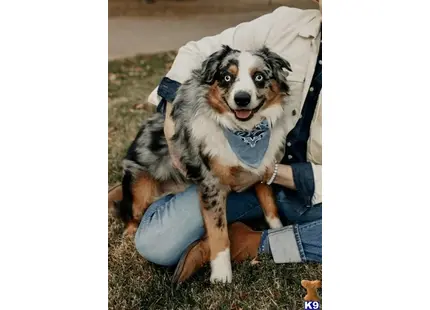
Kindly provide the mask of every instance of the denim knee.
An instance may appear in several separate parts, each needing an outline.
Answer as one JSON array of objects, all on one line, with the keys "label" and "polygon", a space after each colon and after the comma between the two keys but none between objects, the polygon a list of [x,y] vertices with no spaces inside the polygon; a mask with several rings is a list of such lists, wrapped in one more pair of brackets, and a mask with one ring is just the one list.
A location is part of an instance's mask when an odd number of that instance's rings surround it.
[{"label": "denim knee", "polygon": [[135,237],[135,245],[138,252],[149,261],[159,265],[168,266],[175,265],[179,260],[182,254],[191,243],[201,238],[204,233],[204,228],[196,188],[192,186],[182,193],[162,198],[151,205],[146,212],[140,224]]},{"label": "denim knee", "polygon": [[142,230],[136,231],[135,241],[135,245],[138,252],[147,260],[155,264],[165,266],[172,266],[176,264],[179,260],[180,256],[177,250],[171,246],[165,243],[160,242],[154,238],[148,233]]}]

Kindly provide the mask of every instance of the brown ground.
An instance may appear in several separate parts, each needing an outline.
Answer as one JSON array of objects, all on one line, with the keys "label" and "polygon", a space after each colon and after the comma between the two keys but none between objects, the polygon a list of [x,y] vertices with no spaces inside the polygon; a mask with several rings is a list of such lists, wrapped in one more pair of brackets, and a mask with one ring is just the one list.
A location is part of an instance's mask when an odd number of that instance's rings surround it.
[{"label": "brown ground", "polygon": [[186,16],[198,14],[212,14],[229,13],[259,11],[271,11],[276,8],[283,5],[305,9],[312,8],[319,8],[310,0],[221,0],[155,0],[155,3],[149,4],[144,0],[109,0],[108,9],[109,7],[109,17],[124,16]]}]

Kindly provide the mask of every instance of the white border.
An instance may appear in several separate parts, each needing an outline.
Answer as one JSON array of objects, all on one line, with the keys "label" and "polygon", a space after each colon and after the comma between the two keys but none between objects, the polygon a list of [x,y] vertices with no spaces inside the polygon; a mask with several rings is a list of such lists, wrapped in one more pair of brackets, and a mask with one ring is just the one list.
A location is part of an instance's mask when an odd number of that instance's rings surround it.
[{"label": "white border", "polygon": [[427,290],[429,275],[427,264],[429,205],[427,197],[429,181],[429,171],[427,161],[430,157],[427,145],[429,140],[429,90],[430,54],[428,46],[430,5],[423,1],[324,1],[323,16],[324,119],[323,124],[324,157],[323,184],[324,201],[323,224],[323,308],[331,310],[340,309],[416,309],[425,308],[427,294],[422,292]]},{"label": "white border", "polygon": [[[107,309],[107,214],[106,210],[107,144],[106,64],[107,60],[107,1],[8,1],[1,3],[0,33],[2,38],[0,83],[1,89],[0,133],[2,145],[0,163],[2,194],[0,236],[2,254],[0,260],[1,309]],[[429,94],[428,3],[423,1],[326,1],[323,8],[324,30],[323,60],[324,72],[324,158],[323,305],[325,309],[421,309],[426,307],[428,271],[428,188]]]},{"label": "white border", "polygon": [[0,271],[0,309],[107,309],[107,214],[106,201],[107,179],[107,121],[108,117],[107,100],[107,1],[82,1],[2,1],[0,5],[1,63],[0,77],[1,193],[0,236],[1,240]]}]

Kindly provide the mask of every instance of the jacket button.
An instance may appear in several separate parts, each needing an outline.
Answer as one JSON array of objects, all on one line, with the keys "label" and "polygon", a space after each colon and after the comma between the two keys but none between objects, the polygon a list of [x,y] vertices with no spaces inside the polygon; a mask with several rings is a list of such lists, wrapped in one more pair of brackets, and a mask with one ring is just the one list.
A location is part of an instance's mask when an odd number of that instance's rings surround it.
[{"label": "jacket button", "polygon": [[292,115],[295,116],[297,113],[295,109],[292,111]]}]

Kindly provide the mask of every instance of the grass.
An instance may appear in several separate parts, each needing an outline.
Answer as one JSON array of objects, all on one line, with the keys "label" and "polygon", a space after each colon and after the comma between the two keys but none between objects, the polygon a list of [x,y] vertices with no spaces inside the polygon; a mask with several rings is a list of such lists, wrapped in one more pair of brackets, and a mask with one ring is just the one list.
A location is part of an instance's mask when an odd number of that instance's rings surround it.
[{"label": "grass", "polygon": [[[181,286],[173,287],[170,281],[173,270],[151,264],[138,254],[131,239],[122,237],[122,224],[109,214],[108,245],[109,249],[108,253],[109,271],[108,269],[109,309],[124,309],[128,310],[141,309],[238,309],[304,309],[303,299],[305,291],[300,284],[301,279],[321,279],[321,264],[274,264],[270,257],[260,257],[261,263],[253,265],[250,261],[233,265],[233,284],[225,286],[209,284],[210,269],[206,267]],[[109,96],[108,100],[109,118],[108,124],[109,128],[109,161],[108,165],[110,186],[120,182],[121,176],[121,161],[128,147],[135,135],[142,120],[153,113],[154,109],[145,104],[149,94],[158,83],[168,69],[174,58],[175,54],[171,52],[147,56],[140,56],[119,61],[109,61]]]}]

